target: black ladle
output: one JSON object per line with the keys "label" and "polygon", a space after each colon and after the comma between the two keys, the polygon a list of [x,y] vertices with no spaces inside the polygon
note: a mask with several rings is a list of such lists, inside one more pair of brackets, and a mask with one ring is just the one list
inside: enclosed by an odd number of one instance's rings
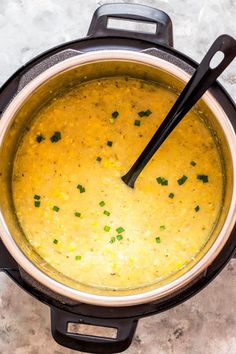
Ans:
{"label": "black ladle", "polygon": [[[134,184],[138,176],[157,150],[176,126],[193,106],[202,96],[206,91],[215,81],[236,56],[236,41],[230,35],[222,35],[217,38],[208,51],[198,67],[173,106],[147,145],[133,165],[127,173],[121,178],[129,187],[134,188]],[[214,68],[209,67],[212,59],[217,52],[222,52],[224,56],[221,62]]]}

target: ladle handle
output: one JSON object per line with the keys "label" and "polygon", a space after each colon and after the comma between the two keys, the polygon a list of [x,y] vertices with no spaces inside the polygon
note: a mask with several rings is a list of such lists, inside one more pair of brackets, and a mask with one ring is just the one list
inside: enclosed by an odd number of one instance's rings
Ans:
{"label": "ladle handle", "polygon": [[[131,187],[134,187],[134,184],[138,176],[151,158],[167,137],[186,114],[213,83],[235,57],[236,55],[236,43],[235,39],[228,35],[225,34],[218,37],[212,45],[193,75],[183,90],[175,103],[167,115],[150,141],[126,175],[122,177],[123,181]],[[225,55],[221,61],[215,68],[211,68],[210,63],[215,54],[220,51]]]}
{"label": "ladle handle", "polygon": [[[169,113],[170,115],[177,114],[180,118],[188,112],[192,107],[201,97],[206,91],[215,81],[235,57],[236,55],[236,43],[235,39],[228,35],[225,34],[218,37],[212,45],[206,54],[198,67],[192,77],[187,84]],[[218,51],[224,54],[224,56],[219,64],[215,68],[211,68],[210,64],[212,59]]]}

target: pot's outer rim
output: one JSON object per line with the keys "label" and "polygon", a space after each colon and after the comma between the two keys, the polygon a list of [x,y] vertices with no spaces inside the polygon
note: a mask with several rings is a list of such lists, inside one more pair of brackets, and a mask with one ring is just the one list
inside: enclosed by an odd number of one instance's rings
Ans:
{"label": "pot's outer rim", "polygon": [[[124,296],[101,296],[83,292],[73,289],[58,282],[49,277],[37,268],[21,251],[10,234],[4,221],[2,215],[0,215],[0,226],[3,241],[8,250],[20,266],[28,273],[38,281],[53,291],[73,300],[89,304],[105,306],[130,306],[150,302],[171,295],[171,293],[177,291],[188,284],[208,268],[223,248],[231,233],[236,220],[236,186],[233,182],[233,187],[231,203],[228,215],[221,231],[217,239],[202,259],[189,270],[181,276],[173,281],[159,288],[139,294]],[[78,56],[67,59],[55,65],[42,73],[23,88],[16,96],[9,105],[3,114],[0,124],[0,145],[9,122],[11,118],[21,105],[23,101],[31,92],[50,78],[60,72],[73,67],[90,62],[101,60],[122,60],[140,62],[149,65],[153,65],[173,73],[181,79],[185,81],[190,77],[185,71],[174,65],[162,59],[154,57],[148,54],[123,50],[102,50],[102,51],[83,53]],[[207,92],[203,97],[212,110],[216,117],[220,117],[224,124],[224,130],[227,136],[231,152],[231,156],[233,167],[233,181],[235,181],[236,167],[236,155],[232,152],[236,151],[236,145],[235,134],[233,128],[221,106],[215,99],[211,93]]]}
{"label": "pot's outer rim", "polygon": [[[151,49],[156,49],[164,54],[177,58],[193,69],[196,69],[199,64],[197,61],[180,51],[163,43],[154,43],[148,40],[141,40],[134,38],[130,38],[119,36],[113,37],[115,36],[109,34],[105,36],[89,36],[79,39],[74,40],[58,45],[43,52],[28,61],[7,79],[0,88],[0,114],[5,110],[12,98],[17,92],[20,79],[26,74],[29,69],[33,69],[35,65],[39,64],[44,60],[49,59],[54,55],[68,49],[78,51],[81,53],[106,50],[126,50],[140,52]],[[209,90],[217,100],[221,102],[221,105],[224,105],[224,110],[229,111],[229,115],[232,117],[236,111],[236,104],[230,95],[219,81],[217,80],[209,89]],[[231,118],[231,123],[234,127],[236,132],[236,124]]]}

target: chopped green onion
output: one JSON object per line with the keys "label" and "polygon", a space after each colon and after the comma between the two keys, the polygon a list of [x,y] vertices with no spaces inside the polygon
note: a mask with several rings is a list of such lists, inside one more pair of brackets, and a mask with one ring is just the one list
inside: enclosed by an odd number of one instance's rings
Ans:
{"label": "chopped green onion", "polygon": [[109,242],[111,243],[114,243],[116,240],[117,239],[113,236],[113,238],[112,236]]}
{"label": "chopped green onion", "polygon": [[122,227],[120,227],[116,229],[117,233],[119,234],[125,231],[126,230]]}
{"label": "chopped green onion", "polygon": [[115,120],[119,115],[119,112],[118,111],[114,111],[112,114],[112,116]]}
{"label": "chopped green onion", "polygon": [[174,193],[171,192],[168,197],[172,199],[174,198]]}
{"label": "chopped green onion", "polygon": [[138,111],[138,115],[141,117],[144,117],[145,115],[145,111],[141,111],[139,113]]}
{"label": "chopped green onion", "polygon": [[98,156],[96,159],[99,163],[102,159],[102,158]]}
{"label": "chopped green onion", "polygon": [[107,141],[107,144],[110,148],[113,144],[113,142],[111,141]]}
{"label": "chopped green onion", "polygon": [[198,204],[195,208],[195,210],[197,213],[200,209],[199,205]]}
{"label": "chopped green onion", "polygon": [[137,114],[141,117],[148,117],[152,112],[148,109],[145,111],[141,111]]}
{"label": "chopped green onion", "polygon": [[102,201],[98,204],[102,207],[105,206],[105,202],[103,201]]}
{"label": "chopped green onion", "polygon": [[40,195],[36,195],[35,193],[34,198],[36,200],[40,200],[41,196],[40,198]]}
{"label": "chopped green onion", "polygon": [[195,161],[191,161],[190,163],[193,167],[194,165],[195,167],[196,163]]}
{"label": "chopped green onion", "polygon": [[53,206],[52,210],[56,212],[57,212],[61,209],[59,207],[55,206]]}
{"label": "chopped green onion", "polygon": [[159,236],[155,238],[156,242],[156,243],[160,243],[161,241],[160,237]]}
{"label": "chopped green onion", "polygon": [[78,256],[75,256],[75,260],[81,260],[82,257],[80,255],[76,255]]}
{"label": "chopped green onion", "polygon": [[44,139],[45,141],[45,137],[41,134],[40,134],[36,136],[36,141],[39,143],[41,143]]}
{"label": "chopped green onion", "polygon": [[103,214],[107,215],[105,216],[110,216],[110,212],[106,210],[104,210]]}
{"label": "chopped green onion", "polygon": [[179,185],[183,185],[185,183],[188,178],[188,177],[184,175],[179,179],[177,181]]}
{"label": "chopped green onion", "polygon": [[73,214],[77,217],[80,217],[81,215],[81,213],[80,212],[76,212]]}
{"label": "chopped green onion", "polygon": [[140,126],[141,122],[140,120],[135,120],[134,123],[135,126]]}
{"label": "chopped green onion", "polygon": [[53,243],[56,244],[58,244],[59,241],[56,239],[54,239]]}
{"label": "chopped green onion", "polygon": [[119,241],[123,239],[123,236],[122,235],[117,235],[116,237],[118,241],[119,239]]}
{"label": "chopped green onion", "polygon": [[197,175],[197,179],[201,180],[203,183],[207,183],[208,181],[208,176],[206,175]]}
{"label": "chopped green onion", "polygon": [[162,185],[165,186],[163,185],[168,185],[168,180],[163,177],[157,177],[156,179],[157,183]]}
{"label": "chopped green onion", "polygon": [[111,228],[110,226],[105,225],[104,227],[104,231],[109,232]]}
{"label": "chopped green onion", "polygon": [[40,207],[40,201],[34,201],[34,206],[36,207]]}
{"label": "chopped green onion", "polygon": [[58,131],[54,132],[54,133],[50,138],[51,142],[54,143],[59,142],[57,141],[61,140],[61,133]]}
{"label": "chopped green onion", "polygon": [[85,191],[85,187],[81,186],[83,185],[78,184],[77,187],[78,190],[79,188],[80,192],[80,193],[84,193]]}
{"label": "chopped green onion", "polygon": [[165,225],[161,225],[160,228],[161,232],[162,231],[166,229]]}

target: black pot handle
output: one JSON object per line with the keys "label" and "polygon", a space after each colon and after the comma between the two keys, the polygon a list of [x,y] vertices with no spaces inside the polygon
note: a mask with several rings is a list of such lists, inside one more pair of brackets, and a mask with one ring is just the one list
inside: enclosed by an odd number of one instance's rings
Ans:
{"label": "black pot handle", "polygon": [[[132,38],[149,41],[155,44],[164,44],[169,46],[173,46],[173,40],[172,21],[166,13],[160,10],[145,5],[121,3],[119,4],[105,4],[99,7],[94,13],[88,32],[88,36],[93,37],[107,37],[111,36]],[[138,21],[149,23],[153,23],[156,25],[156,29],[154,33],[145,33],[127,30],[125,29],[117,29],[108,27],[108,20],[112,18],[123,20]]]}
{"label": "black pot handle", "polygon": [[[89,317],[70,313],[54,307],[51,307],[51,328],[53,337],[59,345],[70,348],[74,350],[92,353],[101,353],[106,354],[121,352],[128,348],[131,343],[137,326],[138,320],[130,318],[126,319],[106,319]],[[102,336],[74,333],[68,330],[68,323],[79,325],[84,325],[111,328],[117,330],[116,338],[109,338]]]}

